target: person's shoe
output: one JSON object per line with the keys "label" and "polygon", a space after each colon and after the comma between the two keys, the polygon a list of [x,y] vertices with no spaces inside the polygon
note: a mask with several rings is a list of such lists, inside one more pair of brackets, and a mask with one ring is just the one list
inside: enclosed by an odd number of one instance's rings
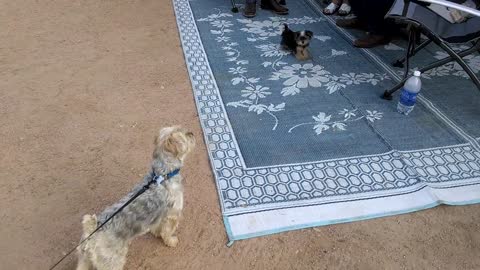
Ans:
{"label": "person's shoe", "polygon": [[339,27],[347,29],[353,29],[366,30],[366,24],[362,23],[358,18],[351,18],[349,19],[339,19],[336,21],[336,25]]}
{"label": "person's shoe", "polygon": [[354,41],[353,45],[356,47],[361,48],[371,48],[382,45],[385,45],[389,43],[391,39],[387,36],[379,35],[368,34],[368,35],[362,38],[360,38]]}
{"label": "person's shoe", "polygon": [[346,16],[350,14],[351,12],[351,6],[349,4],[343,3],[340,7],[338,11],[338,15],[341,16]]}
{"label": "person's shoe", "polygon": [[339,7],[340,6],[332,2],[328,6],[323,9],[323,14],[328,15],[332,15],[338,11]]}
{"label": "person's shoe", "polygon": [[248,17],[246,18],[251,18],[256,16],[256,2],[254,1],[255,2],[250,1],[246,1],[245,6],[243,12],[243,16]]}
{"label": "person's shoe", "polygon": [[278,0],[261,0],[261,4],[260,6],[261,8],[266,10],[270,10],[279,15],[287,15],[289,10],[285,7],[281,5],[276,1]]}

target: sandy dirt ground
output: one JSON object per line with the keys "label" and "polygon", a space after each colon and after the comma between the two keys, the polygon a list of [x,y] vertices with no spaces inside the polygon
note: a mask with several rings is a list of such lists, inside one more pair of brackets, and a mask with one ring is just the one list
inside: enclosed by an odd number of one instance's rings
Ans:
{"label": "sandy dirt ground", "polygon": [[[148,169],[152,148],[153,137],[159,127],[172,124],[181,124],[191,129],[199,139],[199,146],[188,161],[183,173],[186,178],[186,203],[185,218],[179,231],[180,243],[176,249],[169,249],[152,236],[144,236],[134,242],[129,252],[127,269],[449,269],[480,269],[480,206],[442,207],[401,216],[303,230],[237,242],[228,248],[215,188],[184,62],[170,0],[18,0],[14,1],[0,0],[0,270],[46,269],[66,251],[76,244],[80,235],[80,222],[82,214],[98,212],[124,195]],[[59,269],[73,269],[77,259],[72,255]]]}

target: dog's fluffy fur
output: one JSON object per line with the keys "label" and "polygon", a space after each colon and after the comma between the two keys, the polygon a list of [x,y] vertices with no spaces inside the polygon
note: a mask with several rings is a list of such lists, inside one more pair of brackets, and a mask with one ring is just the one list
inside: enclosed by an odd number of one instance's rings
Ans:
{"label": "dog's fluffy fur", "polygon": [[[183,206],[183,192],[182,177],[178,174],[158,185],[153,183],[148,190],[138,197],[121,211],[100,230],[78,248],[78,263],[77,270],[95,269],[100,270],[116,270],[123,269],[126,259],[129,244],[137,236],[150,232],[154,235],[161,238],[167,246],[174,247],[179,243],[176,235],[176,231]],[[153,153],[152,170],[158,175],[165,175],[182,167],[185,158],[195,145],[195,140],[193,134],[178,127],[169,127],[161,129],[155,140],[155,148]],[[99,216],[93,215],[85,215],[82,222],[83,228],[82,240],[92,232],[104,221],[127,201],[147,183],[151,180],[151,173],[144,177],[143,182],[138,185],[125,197],[117,203],[103,211]]]}
{"label": "dog's fluffy fur", "polygon": [[281,44],[283,48],[287,50],[292,51],[297,59],[302,61],[310,58],[310,54],[308,50],[308,47],[313,36],[313,32],[308,30],[295,32],[290,29],[287,24],[284,24],[284,30],[282,33],[282,37]]}

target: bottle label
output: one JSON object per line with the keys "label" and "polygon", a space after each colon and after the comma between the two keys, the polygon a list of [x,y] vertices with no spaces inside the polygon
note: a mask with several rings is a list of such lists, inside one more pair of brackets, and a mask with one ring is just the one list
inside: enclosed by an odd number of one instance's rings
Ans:
{"label": "bottle label", "polygon": [[400,99],[401,104],[402,104],[406,106],[411,106],[415,105],[418,93],[411,93],[404,89],[402,89]]}

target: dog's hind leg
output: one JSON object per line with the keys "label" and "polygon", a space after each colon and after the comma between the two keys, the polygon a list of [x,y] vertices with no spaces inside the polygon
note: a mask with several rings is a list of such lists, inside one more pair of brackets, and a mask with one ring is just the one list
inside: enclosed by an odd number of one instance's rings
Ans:
{"label": "dog's hind leg", "polygon": [[[78,255],[78,257],[77,270],[89,270],[93,269],[93,266],[91,261],[89,257],[88,256],[86,249],[86,245],[88,245],[88,243],[84,243],[77,249]],[[89,236],[96,228],[97,226],[97,219],[95,215],[84,215],[83,218],[82,223],[83,231],[82,240]]]}
{"label": "dog's hind leg", "polygon": [[151,230],[152,234],[153,234],[158,237],[162,238],[165,244],[170,247],[176,247],[178,243],[178,238],[175,233],[178,227],[178,220],[179,220],[178,216],[173,215],[165,217],[156,227],[155,227]]}
{"label": "dog's hind leg", "polygon": [[78,259],[77,267],[76,270],[92,270],[93,268],[93,267],[90,261],[87,256],[83,254],[79,254]]}
{"label": "dog's hind leg", "polygon": [[96,266],[95,270],[123,270],[126,260],[126,258],[117,257],[113,257],[108,260],[98,260]]}
{"label": "dog's hind leg", "polygon": [[[98,253],[95,260],[94,259],[93,265],[96,270],[122,270],[126,262],[126,257],[128,250],[128,246],[124,246],[120,248],[113,248],[109,249],[97,250]],[[120,242],[118,246],[123,246]],[[114,244],[116,243],[111,243]]]}
{"label": "dog's hind leg", "polygon": [[126,261],[126,257],[128,252],[129,241],[122,238],[117,237],[115,233],[107,231],[99,231],[91,240],[88,252],[94,270],[122,270]]}

